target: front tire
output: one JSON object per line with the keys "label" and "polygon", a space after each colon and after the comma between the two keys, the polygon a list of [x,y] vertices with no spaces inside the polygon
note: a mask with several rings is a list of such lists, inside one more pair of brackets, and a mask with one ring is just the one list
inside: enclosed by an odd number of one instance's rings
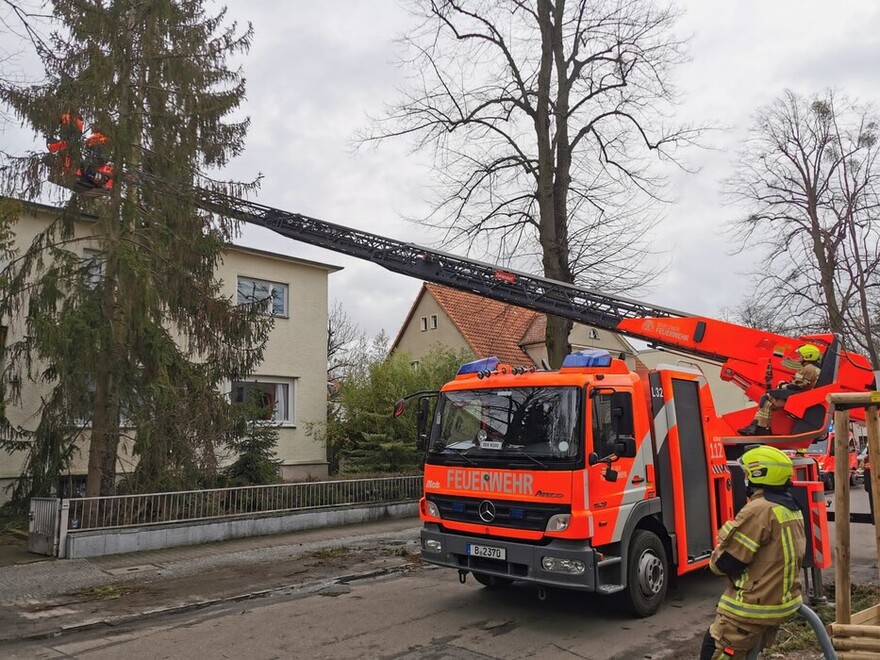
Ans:
{"label": "front tire", "polygon": [[824,487],[826,491],[834,491],[835,488],[834,475],[830,473],[826,473],[824,480]]}
{"label": "front tire", "polygon": [[668,565],[665,547],[657,535],[649,531],[640,529],[635,531],[629,544],[626,589],[622,592],[624,607],[634,615],[644,618],[656,613],[664,601],[668,586]]}
{"label": "front tire", "polygon": [[505,578],[483,573],[473,572],[473,576],[475,580],[488,589],[499,590],[510,586],[513,582],[513,580],[509,578]]}

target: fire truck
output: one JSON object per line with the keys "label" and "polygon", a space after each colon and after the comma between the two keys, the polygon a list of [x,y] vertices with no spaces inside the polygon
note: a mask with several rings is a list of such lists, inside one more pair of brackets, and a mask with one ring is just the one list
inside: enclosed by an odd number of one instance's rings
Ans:
{"label": "fire truck", "polygon": [[[819,472],[819,477],[827,491],[833,491],[835,487],[835,470],[836,461],[834,437],[833,432],[818,437],[805,449],[800,451],[807,456],[812,458],[816,461]],[[855,485],[859,462],[858,456],[859,450],[857,443],[851,436],[848,443],[848,451],[845,459],[849,468],[849,479],[850,485]]]}
{"label": "fire truck", "polygon": [[[224,195],[204,193],[201,207],[267,227],[287,237],[374,262],[392,271],[620,333],[668,350],[671,363],[632,371],[622,359],[599,349],[569,354],[559,370],[537,370],[532,366],[503,364],[493,357],[469,362],[437,393],[418,393],[418,447],[424,451],[424,489],[420,504],[422,557],[426,562],[455,570],[463,583],[469,574],[486,587],[499,589],[521,580],[535,585],[542,599],[555,587],[613,595],[638,617],[656,613],[672,579],[707,567],[718,529],[746,503],[745,481],[736,460],[747,444],[764,443],[792,450],[806,448],[829,427],[829,414],[828,393],[874,389],[873,373],[866,358],[843,350],[832,334],[788,337],[605,294],[406,243]],[[706,376],[694,363],[675,359],[697,357],[721,364],[721,378],[740,387],[756,403],[775,381],[789,379],[798,366],[796,349],[805,342],[822,348],[821,374],[814,389],[792,395],[773,416],[773,437],[742,437],[734,431],[752,420],[756,407],[720,414],[716,409]],[[809,543],[805,566],[818,571],[831,565],[831,552],[823,488],[814,459],[795,454],[796,492],[804,510]],[[407,403],[399,401],[394,414],[401,414]]]}
{"label": "fire truck", "polygon": [[[542,599],[554,587],[613,595],[637,616],[651,616],[662,604],[670,581],[707,566],[718,529],[746,502],[745,481],[735,461],[747,444],[765,443],[792,450],[805,448],[829,426],[828,393],[875,389],[870,365],[864,357],[845,351],[832,334],[788,337],[619,297],[449,254],[218,193],[201,191],[198,203],[202,208],[268,228],[286,237],[376,263],[391,271],[613,331],[669,351],[671,363],[637,370],[603,350],[573,352],[555,372],[486,358],[463,365],[455,378],[437,393],[418,393],[419,446],[424,452],[424,491],[420,503],[422,557],[426,562],[456,570],[463,583],[469,574],[486,587],[499,589],[521,580],[535,585]],[[796,348],[806,342],[822,349],[821,374],[814,389],[792,395],[774,415],[772,437],[741,437],[734,430],[751,421],[756,407],[721,414],[716,410],[705,373],[675,356],[700,358],[721,364],[721,378],[736,385],[755,403],[778,380],[788,380],[796,367]],[[809,544],[805,565],[820,571],[831,563],[823,487],[812,458],[796,455],[796,491],[804,509]]]}

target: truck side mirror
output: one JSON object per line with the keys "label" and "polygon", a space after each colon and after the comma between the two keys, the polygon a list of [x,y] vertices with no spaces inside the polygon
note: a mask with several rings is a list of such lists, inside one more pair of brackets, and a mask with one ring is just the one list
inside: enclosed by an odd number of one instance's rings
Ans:
{"label": "truck side mirror", "polygon": [[419,407],[417,413],[417,436],[416,445],[419,450],[424,450],[427,445],[427,425],[430,418],[430,402],[428,398],[422,397],[419,401]]}
{"label": "truck side mirror", "polygon": [[602,475],[604,479],[610,482],[616,482],[619,473],[610,466],[619,459],[619,456],[612,454],[604,458],[600,459],[596,452],[591,452],[587,459],[590,466],[596,465],[600,463],[606,463],[606,468]]}
{"label": "truck side mirror", "polygon": [[618,456],[626,458],[632,458],[636,456],[636,445],[634,437],[620,436],[615,442],[615,452]]}

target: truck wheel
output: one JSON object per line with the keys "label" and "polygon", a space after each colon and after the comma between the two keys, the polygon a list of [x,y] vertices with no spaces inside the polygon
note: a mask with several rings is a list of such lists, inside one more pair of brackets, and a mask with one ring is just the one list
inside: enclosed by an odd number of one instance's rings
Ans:
{"label": "truck wheel", "polygon": [[500,577],[488,574],[473,572],[473,576],[475,580],[484,586],[489,589],[500,589],[505,588],[511,585],[514,579]]}
{"label": "truck wheel", "polygon": [[636,616],[647,617],[656,613],[665,599],[668,583],[666,551],[662,542],[655,534],[646,530],[636,530],[631,539],[628,555],[627,584],[622,594],[626,608]]}
{"label": "truck wheel", "polygon": [[826,491],[833,491],[835,486],[834,481],[834,475],[830,473],[825,475],[824,482],[824,486]]}

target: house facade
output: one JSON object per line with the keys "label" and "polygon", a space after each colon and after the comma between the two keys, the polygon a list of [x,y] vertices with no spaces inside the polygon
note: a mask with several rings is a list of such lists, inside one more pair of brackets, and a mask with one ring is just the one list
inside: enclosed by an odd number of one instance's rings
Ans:
{"label": "house facade", "polygon": [[[407,351],[415,364],[437,344],[454,349],[468,349],[478,358],[497,356],[501,362],[516,366],[539,367],[548,360],[545,340],[546,316],[541,313],[490,299],[468,292],[456,290],[430,283],[424,283],[392,345],[392,350]],[[605,349],[615,355],[623,354],[629,364],[634,365],[635,348],[621,336],[606,330],[576,323],[568,337],[574,351],[592,347]]]}
{"label": "house facade", "polygon": [[[276,455],[280,462],[281,477],[287,481],[327,475],[326,446],[307,433],[307,425],[326,422],[326,405],[328,277],[340,267],[250,248],[230,245],[225,251],[216,273],[223,295],[241,304],[256,300],[267,300],[267,312],[275,316],[275,323],[265,350],[264,360],[254,373],[239,381],[229,381],[222,386],[233,401],[246,401],[256,389],[263,400],[275,404],[274,422],[278,428]],[[24,203],[15,228],[15,246],[22,252],[60,211],[49,206]],[[51,388],[26,381],[22,386],[22,405],[7,406],[7,416],[13,425],[33,430],[39,421],[40,398]],[[8,498],[7,486],[21,474],[25,453],[0,453],[0,504]],[[75,248],[86,260],[94,258],[98,245],[87,240],[94,230],[92,222],[86,217],[75,226]],[[72,484],[82,483],[87,469],[87,450],[84,446],[77,454],[68,475]],[[134,466],[131,452],[123,445],[116,470],[120,476],[130,472]],[[15,319],[3,319],[8,342],[20,338],[22,330]]]}

